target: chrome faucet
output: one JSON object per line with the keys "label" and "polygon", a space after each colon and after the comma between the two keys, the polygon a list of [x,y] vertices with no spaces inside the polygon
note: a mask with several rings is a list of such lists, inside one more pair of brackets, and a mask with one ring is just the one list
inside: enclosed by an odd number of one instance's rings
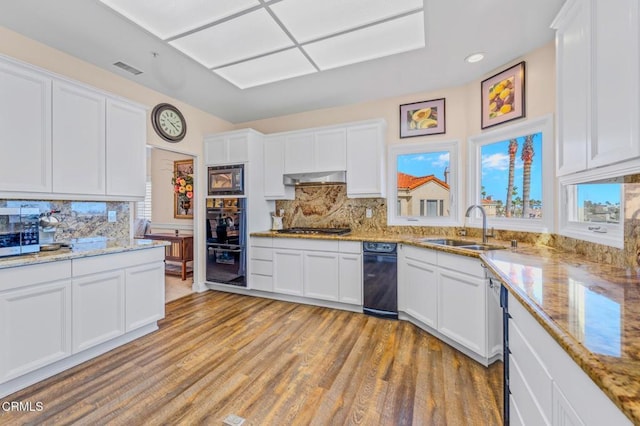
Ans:
{"label": "chrome faucet", "polygon": [[482,243],[485,244],[488,242],[488,237],[494,235],[491,235],[487,234],[487,221],[485,209],[480,205],[472,205],[466,210],[465,217],[470,217],[471,212],[474,208],[478,208],[481,211],[482,215]]}

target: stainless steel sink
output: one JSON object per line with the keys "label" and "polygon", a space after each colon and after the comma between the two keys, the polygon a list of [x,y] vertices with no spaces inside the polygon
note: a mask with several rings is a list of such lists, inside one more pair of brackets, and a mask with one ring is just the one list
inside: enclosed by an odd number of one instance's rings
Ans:
{"label": "stainless steel sink", "polygon": [[505,247],[496,245],[484,244],[476,243],[472,241],[463,240],[449,239],[441,238],[443,239],[425,239],[421,240],[422,242],[440,245],[456,247],[471,250],[482,251],[504,249]]}
{"label": "stainless steel sink", "polygon": [[466,249],[480,251],[495,250],[504,249],[505,247],[493,245],[485,244],[472,244],[474,245],[460,246],[458,247]]}
{"label": "stainless steel sink", "polygon": [[472,241],[461,240],[449,239],[423,239],[422,242],[423,242],[440,245],[453,246],[466,246],[476,244]]}

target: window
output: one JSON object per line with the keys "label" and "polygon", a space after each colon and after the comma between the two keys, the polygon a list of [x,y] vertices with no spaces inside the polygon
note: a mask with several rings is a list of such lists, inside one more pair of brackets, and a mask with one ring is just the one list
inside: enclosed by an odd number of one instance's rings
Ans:
{"label": "window", "polygon": [[[620,248],[624,245],[623,229],[624,225],[624,194],[625,186],[622,182],[622,178],[609,177],[606,173],[600,170],[596,170],[560,178],[560,194],[563,210],[560,214],[560,234],[570,237]],[[600,178],[600,180],[587,180]]]}
{"label": "window", "polygon": [[[483,134],[469,139],[470,155],[469,192],[468,197],[469,205],[482,205],[485,211],[489,225],[501,229],[541,232],[551,232],[553,228],[553,184],[555,174],[552,155],[553,143],[552,120],[549,116]],[[482,215],[475,209],[475,215],[468,219],[468,223],[479,227]]]}
{"label": "window", "polygon": [[429,143],[394,145],[389,150],[389,165],[388,188],[389,200],[397,200],[388,204],[388,224],[393,225],[413,225],[417,226],[434,225],[456,225],[459,217],[458,186],[458,142],[443,142],[441,143]]}

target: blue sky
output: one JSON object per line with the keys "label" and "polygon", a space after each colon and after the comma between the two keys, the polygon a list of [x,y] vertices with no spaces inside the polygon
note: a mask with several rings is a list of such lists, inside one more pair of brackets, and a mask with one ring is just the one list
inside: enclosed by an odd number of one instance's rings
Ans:
{"label": "blue sky", "polygon": [[[482,146],[481,148],[482,170],[481,184],[484,188],[487,196],[491,196],[495,200],[501,200],[506,204],[506,199],[508,183],[509,165],[509,154],[508,150],[509,140],[502,141]],[[542,200],[542,133],[536,133],[533,138],[534,155],[531,167],[530,196],[531,199]],[[516,197],[522,198],[523,182],[523,173],[522,148],[524,144],[524,136],[517,138],[518,144],[518,150],[515,157],[514,182],[514,186],[518,188]]]}
{"label": "blue sky", "polygon": [[612,204],[616,204],[620,203],[620,184],[604,184],[600,183],[598,184],[581,184],[578,188],[578,204],[579,206],[583,205],[585,200],[588,200],[594,203],[598,203],[605,204],[607,200]]}
{"label": "blue sky", "polygon": [[424,176],[433,174],[439,179],[444,180],[444,169],[449,166],[449,151],[443,151],[441,152],[435,152],[415,154],[410,154],[400,155],[397,157],[398,171],[414,176]]}

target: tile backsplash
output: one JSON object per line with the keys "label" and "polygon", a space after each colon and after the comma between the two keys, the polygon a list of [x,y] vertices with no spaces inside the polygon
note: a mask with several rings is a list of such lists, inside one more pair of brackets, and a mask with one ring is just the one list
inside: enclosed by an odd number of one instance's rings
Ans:
{"label": "tile backsplash", "polygon": [[[128,239],[130,234],[130,211],[129,202],[78,201],[42,200],[13,200],[0,199],[0,207],[36,207],[43,213],[54,211],[60,211],[53,214],[62,224],[56,228],[53,241],[66,241],[77,238],[102,237],[113,239]],[[115,213],[115,222],[108,222],[108,215],[110,211]]]}

